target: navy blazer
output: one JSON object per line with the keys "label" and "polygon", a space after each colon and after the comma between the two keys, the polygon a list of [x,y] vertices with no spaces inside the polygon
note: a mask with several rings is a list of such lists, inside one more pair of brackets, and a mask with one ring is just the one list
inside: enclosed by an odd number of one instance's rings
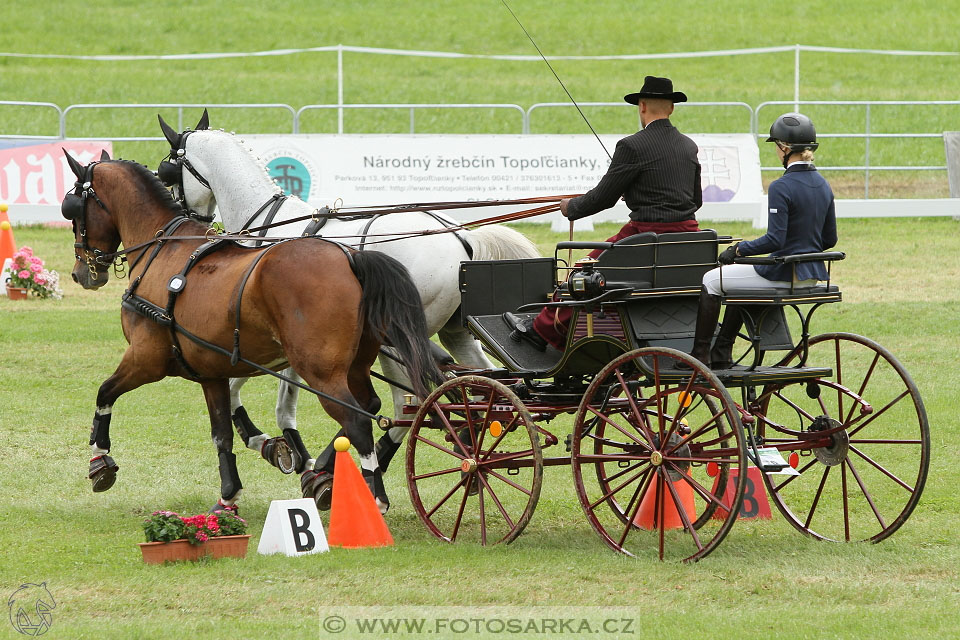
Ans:
{"label": "navy blazer", "polygon": [[[783,176],[771,183],[768,192],[768,219],[767,234],[754,240],[741,242],[738,247],[738,255],[747,256],[765,254],[776,256],[820,252],[832,248],[838,240],[836,224],[834,197],[831,187],[812,164],[796,163],[789,166]],[[798,281],[810,279],[827,280],[827,271],[823,261],[796,263],[796,277]],[[792,265],[754,265],[756,272],[768,280],[791,282],[793,275]]]}
{"label": "navy blazer", "polygon": [[622,197],[631,211],[630,219],[639,222],[671,223],[695,219],[695,212],[702,206],[701,178],[697,144],[673,126],[668,118],[653,120],[642,130],[618,141],[610,166],[598,185],[587,193],[571,200],[568,206],[567,217],[571,220],[582,218],[611,207]]}

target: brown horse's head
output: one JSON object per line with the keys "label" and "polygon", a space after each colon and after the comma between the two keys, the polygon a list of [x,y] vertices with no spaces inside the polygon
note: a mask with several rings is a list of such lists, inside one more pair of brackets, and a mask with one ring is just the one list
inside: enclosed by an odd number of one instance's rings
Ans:
{"label": "brown horse's head", "polygon": [[93,184],[95,166],[110,158],[104,153],[99,162],[93,162],[84,167],[64,150],[69,166],[77,178],[74,189],[65,196],[61,206],[62,215],[72,223],[75,238],[74,249],[76,261],[71,277],[85,289],[98,289],[107,283],[110,261],[103,256],[115,252],[120,243],[120,236],[107,208],[94,189]]}
{"label": "brown horse's head", "polygon": [[75,239],[74,249],[77,261],[72,273],[73,280],[86,289],[97,289],[106,284],[110,267],[118,257],[117,250],[122,242],[127,249],[155,237],[156,231],[172,218],[183,213],[157,178],[147,168],[135,163],[121,160],[113,161],[104,153],[99,160],[84,166],[67,153],[67,162],[77,178],[74,189],[64,197],[61,208],[63,216],[72,222]]}

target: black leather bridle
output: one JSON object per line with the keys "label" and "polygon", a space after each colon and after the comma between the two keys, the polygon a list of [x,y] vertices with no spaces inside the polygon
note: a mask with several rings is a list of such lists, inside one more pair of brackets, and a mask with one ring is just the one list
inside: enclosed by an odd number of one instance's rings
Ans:
{"label": "black leather bridle", "polygon": [[157,174],[162,183],[168,187],[177,187],[176,200],[188,217],[210,225],[214,219],[213,215],[208,216],[202,215],[190,208],[186,202],[184,186],[184,168],[201,184],[212,192],[209,182],[199,173],[186,156],[186,142],[190,134],[194,133],[194,130],[188,130],[179,135],[176,146],[172,146],[170,152],[158,167]]}
{"label": "black leather bridle", "polygon": [[[101,250],[89,246],[87,236],[86,213],[87,201],[92,198],[99,206],[109,213],[108,209],[95,192],[92,185],[94,167],[100,162],[94,161],[84,167],[84,175],[74,183],[74,189],[65,196],[61,205],[61,212],[64,218],[72,222],[76,236],[81,239],[74,243],[76,261],[85,263],[93,278],[97,280],[99,272],[104,272],[112,263]],[[98,270],[97,266],[104,267]]]}

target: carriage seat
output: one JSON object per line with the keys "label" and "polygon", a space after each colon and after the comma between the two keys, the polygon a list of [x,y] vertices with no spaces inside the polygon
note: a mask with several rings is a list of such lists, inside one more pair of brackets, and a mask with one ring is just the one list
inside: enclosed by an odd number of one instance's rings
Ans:
{"label": "carriage seat", "polygon": [[699,291],[703,275],[716,265],[718,241],[716,231],[710,229],[693,232],[661,233],[645,232],[624,238],[616,242],[561,242],[557,244],[557,252],[566,249],[603,249],[595,266],[604,276],[607,282],[606,289],[631,288],[636,290],[653,289],[669,290],[695,288]]}
{"label": "carriage seat", "polygon": [[825,261],[828,266],[828,279],[825,284],[758,289],[741,289],[725,293],[721,296],[724,304],[786,304],[819,303],[839,301],[841,296],[838,286],[830,284],[829,275],[831,262],[845,259],[845,252],[819,252],[814,253],[779,256],[745,257],[737,258],[734,262],[738,264],[789,264],[793,266],[795,275],[796,264],[814,261]]}

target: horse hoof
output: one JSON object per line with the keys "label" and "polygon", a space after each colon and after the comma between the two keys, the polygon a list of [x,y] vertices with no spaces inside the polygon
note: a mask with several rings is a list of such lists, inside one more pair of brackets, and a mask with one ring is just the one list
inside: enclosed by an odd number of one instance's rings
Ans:
{"label": "horse hoof", "polygon": [[375,501],[381,515],[386,515],[387,511],[388,511],[390,506],[389,501],[382,500],[378,496]]}
{"label": "horse hoof", "polygon": [[301,485],[303,498],[311,498],[315,500],[318,510],[323,511],[327,511],[331,508],[333,476],[328,472],[308,470],[301,474]]}
{"label": "horse hoof", "polygon": [[227,511],[231,512],[235,515],[239,513],[238,505],[224,505],[219,499],[210,509],[207,513],[215,513],[223,511]]}
{"label": "horse hoof", "polygon": [[264,459],[277,468],[284,474],[291,474],[301,465],[300,456],[289,446],[283,437],[266,440],[261,447],[261,454]]}
{"label": "horse hoof", "polygon": [[114,485],[116,478],[116,473],[119,467],[111,457],[106,455],[91,458],[88,478],[92,480],[92,484],[93,492],[103,492],[108,490]]}

